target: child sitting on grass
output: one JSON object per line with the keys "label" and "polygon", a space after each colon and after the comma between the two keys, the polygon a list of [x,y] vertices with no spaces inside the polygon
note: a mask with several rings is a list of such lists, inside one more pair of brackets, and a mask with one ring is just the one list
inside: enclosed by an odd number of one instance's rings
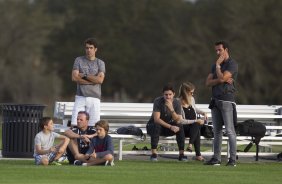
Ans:
{"label": "child sitting on grass", "polygon": [[[56,165],[62,165],[56,161],[58,161],[58,160],[64,153],[70,140],[69,139],[69,138],[63,135],[61,135],[55,132],[53,132],[54,128],[53,120],[49,117],[43,117],[40,122],[39,125],[41,129],[41,131],[40,132],[36,134],[34,142],[34,152],[35,164],[38,165],[48,165],[54,161],[55,166]],[[54,140],[56,139],[60,139],[62,140],[58,145],[54,145]]]}
{"label": "child sitting on grass", "polygon": [[109,126],[108,122],[104,120],[99,120],[95,125],[97,136],[91,139],[91,141],[89,149],[86,153],[85,155],[81,154],[78,156],[79,160],[74,161],[74,165],[90,166],[95,165],[99,165],[112,166],[115,164],[113,163],[114,157],[114,147],[112,142],[112,138],[109,134],[108,136]]}

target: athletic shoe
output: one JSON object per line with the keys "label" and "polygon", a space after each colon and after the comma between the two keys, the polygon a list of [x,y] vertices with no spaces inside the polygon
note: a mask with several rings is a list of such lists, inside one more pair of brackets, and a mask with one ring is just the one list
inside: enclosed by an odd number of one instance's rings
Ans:
{"label": "athletic shoe", "polygon": [[78,166],[82,166],[83,162],[79,160],[75,160],[74,163],[74,165]]}
{"label": "athletic shoe", "polygon": [[204,163],[204,165],[209,165],[220,166],[221,163],[218,159],[212,158],[210,160]]}
{"label": "athletic shoe", "polygon": [[154,161],[158,161],[157,154],[153,154],[150,156],[150,160],[156,162]]}
{"label": "athletic shoe", "polygon": [[68,157],[60,157],[58,160],[59,163],[64,164],[69,164],[69,162],[67,158]]}
{"label": "athletic shoe", "polygon": [[114,160],[110,161],[107,161],[105,162],[105,166],[114,166],[115,165],[113,161]]}
{"label": "athletic shoe", "polygon": [[59,163],[64,163],[68,164],[69,162],[67,157],[66,154],[63,154],[58,160]]}
{"label": "athletic shoe", "polygon": [[52,165],[61,166],[62,164],[57,161],[54,161],[49,164]]}
{"label": "athletic shoe", "polygon": [[185,154],[180,154],[178,160],[180,161],[187,162],[188,161],[188,157],[186,156],[183,155]]}
{"label": "athletic shoe", "polygon": [[236,163],[235,160],[231,159],[230,158],[227,164],[225,165],[228,166],[236,167]]}

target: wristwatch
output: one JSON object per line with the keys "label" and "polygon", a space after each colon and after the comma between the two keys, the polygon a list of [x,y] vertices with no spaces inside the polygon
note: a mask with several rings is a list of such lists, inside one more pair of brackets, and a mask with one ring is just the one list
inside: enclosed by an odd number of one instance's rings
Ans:
{"label": "wristwatch", "polygon": [[87,79],[87,74],[85,73],[83,77],[81,78],[85,80]]}

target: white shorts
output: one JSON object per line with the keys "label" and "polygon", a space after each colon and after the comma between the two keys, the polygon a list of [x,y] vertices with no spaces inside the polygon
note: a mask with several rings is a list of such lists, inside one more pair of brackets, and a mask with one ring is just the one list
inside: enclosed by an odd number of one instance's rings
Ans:
{"label": "white shorts", "polygon": [[76,94],[75,99],[75,101],[73,110],[72,115],[72,119],[71,124],[73,125],[77,125],[77,116],[79,111],[84,111],[88,112],[90,117],[89,122],[89,126],[94,126],[96,122],[100,120],[100,99],[92,97],[88,97],[78,96]]}

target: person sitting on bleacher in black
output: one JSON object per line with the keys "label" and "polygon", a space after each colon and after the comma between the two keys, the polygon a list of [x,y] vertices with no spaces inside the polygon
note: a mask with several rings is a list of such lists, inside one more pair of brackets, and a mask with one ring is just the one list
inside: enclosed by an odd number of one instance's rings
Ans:
{"label": "person sitting on bleacher in black", "polygon": [[80,111],[79,113],[78,111],[77,122],[77,126],[72,127],[64,133],[64,135],[70,138],[70,142],[66,151],[67,151],[67,157],[69,161],[69,164],[73,164],[79,154],[79,153],[84,154],[86,153],[89,148],[90,139],[97,135],[96,134],[95,128],[92,126],[88,126],[89,116],[89,114],[85,111]]}
{"label": "person sitting on bleacher in black", "polygon": [[181,111],[181,105],[179,101],[175,97],[175,92],[172,85],[169,84],[163,87],[163,96],[158,97],[154,101],[153,108],[153,112],[151,117],[147,125],[147,132],[151,137],[151,148],[152,154],[150,158],[151,161],[157,161],[157,148],[160,136],[171,136],[176,135],[176,138],[179,150],[179,161],[187,161],[187,157],[184,154],[185,137],[184,133],[183,126],[180,122],[182,118]]}
{"label": "person sitting on bleacher in black", "polygon": [[[196,109],[195,101],[194,97],[193,97],[195,89],[195,85],[189,82],[185,83],[182,83],[179,89],[179,97],[182,107],[182,113],[183,119],[181,123],[183,124],[184,129],[185,137],[189,137],[189,143],[187,149],[187,151],[192,152],[192,145],[194,145],[196,155],[195,160],[202,161],[205,159],[201,156],[200,147],[200,131],[201,127],[207,119],[208,118],[206,113],[197,108]],[[197,117],[200,113],[203,117],[203,119]]]}

